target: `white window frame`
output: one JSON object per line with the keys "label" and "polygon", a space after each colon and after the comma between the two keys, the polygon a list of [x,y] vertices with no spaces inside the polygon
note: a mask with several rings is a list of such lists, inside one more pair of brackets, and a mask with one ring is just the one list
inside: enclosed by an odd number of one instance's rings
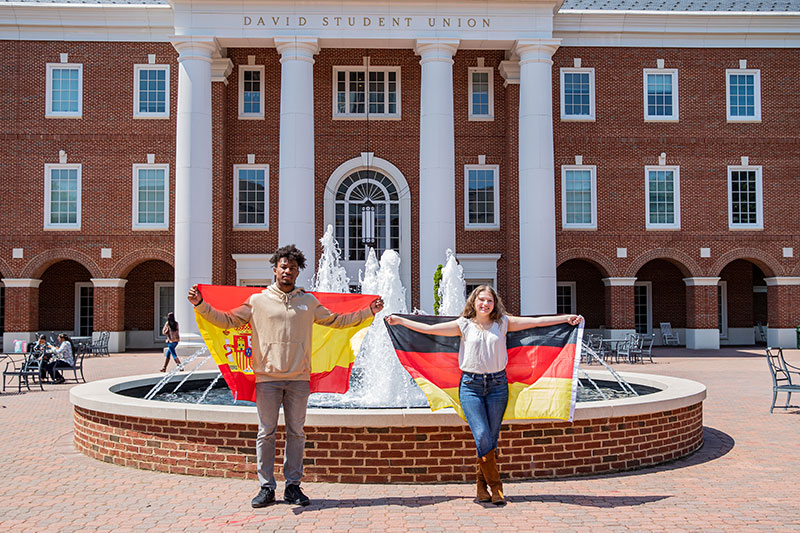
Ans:
{"label": "white window frame", "polygon": [[[655,68],[653,69],[643,69],[643,96],[644,120],[647,122],[679,122],[679,116],[678,69],[661,69]],[[648,75],[656,75],[659,74],[672,74],[673,114],[669,116],[663,115],[649,115],[648,110],[648,86],[647,79]]]}
{"label": "white window frame", "polygon": [[[499,199],[500,195],[499,186],[499,165],[464,165],[464,230],[496,230],[500,228],[500,206]],[[494,175],[493,196],[493,205],[495,217],[494,223],[490,224],[485,224],[469,223],[469,174],[470,170],[492,170]]]}
{"label": "white window frame", "polygon": [[649,335],[653,333],[653,329],[652,312],[653,308],[652,291],[652,281],[638,281],[634,282],[634,286],[642,286],[646,287],[647,301],[647,325],[645,334]]}
{"label": "white window frame", "polygon": [[[46,104],[45,117],[50,118],[82,118],[82,114],[83,108],[82,104],[83,100],[83,64],[75,63],[46,63]],[[52,71],[56,69],[78,69],[78,109],[76,112],[52,111],[53,98],[52,89]]]}
{"label": "white window frame", "polygon": [[160,311],[160,287],[167,287],[172,286],[174,291],[175,282],[154,282],[154,310],[153,308],[154,316],[154,336],[156,341],[164,341],[167,337],[161,333],[164,321],[164,318],[160,316],[159,309]]}
{"label": "white window frame", "polygon": [[721,291],[721,305],[722,303],[721,316],[722,319],[719,325],[720,329],[720,339],[727,339],[729,335],[728,328],[728,310],[727,287],[727,281],[723,280],[718,282],[719,291]]}
{"label": "white window frame", "polygon": [[[726,69],[725,79],[726,95],[725,105],[726,107],[726,118],[728,122],[747,123],[754,123],[761,122],[761,90],[760,69]],[[748,74],[754,75],[754,116],[750,117],[732,116],[730,112],[731,111],[730,100],[730,76]]]}
{"label": "white window frame", "polygon": [[[591,122],[596,120],[595,93],[595,69],[587,67],[566,67],[560,69],[560,112],[562,121],[587,121]],[[589,83],[590,99],[589,103],[590,111],[588,115],[567,115],[565,111],[565,73],[589,73]]]}
{"label": "white window frame", "polygon": [[[401,119],[401,76],[401,67],[397,66],[374,66],[370,65],[369,68],[362,66],[334,66],[332,78],[332,115],[333,119],[345,119],[366,120],[368,116],[370,120],[397,120]],[[369,82],[367,72],[396,72],[396,113],[367,113],[369,106]],[[365,72],[365,113],[339,113],[337,104],[338,84],[337,76],[339,72],[345,72],[346,86],[349,84],[349,72]],[[349,97],[350,93],[348,88],[346,95],[345,109],[349,109]],[[389,103],[387,99],[384,103],[387,110]],[[388,75],[385,82],[388,86]]]}
{"label": "white window frame", "polygon": [[[169,164],[134,164],[132,167],[132,229],[137,230],[165,230],[169,229],[169,206],[170,202],[169,189]],[[138,222],[139,208],[138,196],[139,186],[138,175],[140,170],[164,170],[164,223],[142,223]]]}
{"label": "white window frame", "polygon": [[[238,118],[241,120],[257,120],[264,119],[265,115],[264,105],[265,103],[265,67],[262,65],[238,65]],[[260,72],[260,85],[259,106],[260,112],[256,113],[244,111],[244,78],[245,72],[254,71]]]}
{"label": "white window frame", "polygon": [[576,302],[576,282],[572,281],[567,282],[557,282],[557,287],[563,286],[571,288],[570,295],[570,309],[569,314],[576,314],[577,307]]}
{"label": "white window frame", "polygon": [[75,282],[74,307],[74,323],[73,336],[79,336],[80,330],[80,292],[81,288],[88,287],[94,287],[94,284],[91,282]]}
{"label": "white window frame", "polygon": [[[561,170],[561,200],[562,222],[562,229],[584,229],[597,230],[597,190],[596,165],[562,165]],[[592,219],[591,223],[567,223],[567,216],[566,179],[566,171],[588,171],[591,173],[591,215]]]}
{"label": "white window frame", "polygon": [[[44,193],[44,230],[81,230],[82,194],[82,164],[45,164],[45,173],[44,180],[45,184]],[[72,224],[60,223],[55,224],[50,222],[51,208],[51,203],[50,199],[51,193],[51,172],[56,169],[77,169],[77,206],[76,223]]]}
{"label": "white window frame", "polygon": [[[494,121],[494,69],[491,67],[468,67],[468,120],[471,121]],[[473,73],[488,73],[488,114],[474,114],[473,109]]]}
{"label": "white window frame", "polygon": [[[680,210],[680,166],[645,166],[645,228],[657,230],[666,229],[681,229]],[[649,173],[652,171],[672,171],[674,176],[674,208],[675,218],[674,223],[651,223],[650,220],[651,209],[649,192]]]}
{"label": "white window frame", "polygon": [[[763,195],[762,172],[762,166],[744,165],[733,165],[727,167],[728,205],[728,214],[729,230],[763,230]],[[752,224],[733,223],[732,200],[732,171],[755,171],[756,175],[756,189],[757,219],[756,223]]]}
{"label": "white window frame", "polygon": [[[170,65],[166,64],[134,64],[134,92],[133,117],[136,119],[162,119],[169,118],[170,114]],[[139,75],[142,70],[165,70],[165,112],[143,112],[139,110],[140,98]]]}
{"label": "white window frame", "polygon": [[[269,164],[239,164],[234,166],[233,185],[233,228],[239,230],[269,230]],[[264,202],[265,204],[264,209],[265,219],[263,224],[251,223],[239,223],[239,179],[238,174],[240,170],[264,170],[265,176],[265,182],[264,186],[265,194]]]}

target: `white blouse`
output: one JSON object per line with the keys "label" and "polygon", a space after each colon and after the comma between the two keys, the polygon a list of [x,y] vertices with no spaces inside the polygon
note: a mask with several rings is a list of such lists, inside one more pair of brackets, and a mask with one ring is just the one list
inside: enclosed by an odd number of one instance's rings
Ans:
{"label": "white blouse", "polygon": [[494,373],[504,370],[508,361],[506,345],[506,335],[508,328],[508,318],[504,315],[500,322],[493,322],[489,329],[484,329],[470,319],[463,317],[456,319],[461,331],[461,341],[459,351],[459,366],[462,371],[474,373]]}

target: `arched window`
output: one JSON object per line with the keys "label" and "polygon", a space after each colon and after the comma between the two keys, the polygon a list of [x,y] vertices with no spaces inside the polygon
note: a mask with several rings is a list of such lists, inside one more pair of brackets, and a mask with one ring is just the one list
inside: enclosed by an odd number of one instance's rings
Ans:
{"label": "arched window", "polygon": [[399,196],[395,184],[385,175],[376,171],[359,170],[347,176],[337,188],[335,203],[335,234],[345,260],[355,260],[362,261],[366,259],[366,248],[362,240],[362,207],[369,199],[375,206],[375,224],[376,252],[379,256],[388,248],[399,252],[400,238]]}

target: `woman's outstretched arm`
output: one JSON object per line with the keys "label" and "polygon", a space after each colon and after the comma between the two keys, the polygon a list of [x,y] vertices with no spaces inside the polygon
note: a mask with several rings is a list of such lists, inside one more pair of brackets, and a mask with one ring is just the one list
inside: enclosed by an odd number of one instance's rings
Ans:
{"label": "woman's outstretched arm", "polygon": [[461,331],[456,320],[431,325],[415,321],[395,315],[390,315],[385,318],[387,324],[392,325],[401,325],[407,328],[421,333],[444,336],[461,336]]}
{"label": "woman's outstretched arm", "polygon": [[509,324],[508,325],[508,331],[517,331],[533,327],[541,327],[555,325],[563,323],[568,323],[572,325],[576,325],[583,321],[582,315],[566,314],[562,315],[535,317],[523,317],[508,315]]}

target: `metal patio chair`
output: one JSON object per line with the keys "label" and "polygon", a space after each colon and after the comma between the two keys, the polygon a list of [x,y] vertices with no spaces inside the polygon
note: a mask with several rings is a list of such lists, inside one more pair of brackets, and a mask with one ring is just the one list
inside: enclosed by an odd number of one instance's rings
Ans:
{"label": "metal patio chair", "polygon": [[664,345],[672,345],[676,346],[680,345],[678,334],[673,332],[670,322],[661,322],[660,325],[661,332]]}
{"label": "metal patio chair", "polygon": [[792,381],[792,375],[800,377],[800,368],[786,363],[782,352],[782,348],[776,348],[768,347],[766,350],[766,356],[773,383],[773,393],[772,404],[770,408],[770,414],[774,410],[778,392],[783,392],[787,393],[786,405],[777,407],[784,409],[795,408],[800,408],[799,406],[790,405],[792,393],[800,393],[800,384],[794,384]]}

